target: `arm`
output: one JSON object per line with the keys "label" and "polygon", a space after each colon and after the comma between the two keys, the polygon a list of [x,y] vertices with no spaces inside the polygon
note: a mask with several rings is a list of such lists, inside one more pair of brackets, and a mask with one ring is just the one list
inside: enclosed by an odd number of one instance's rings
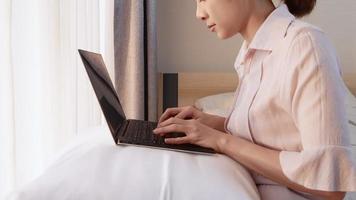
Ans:
{"label": "arm", "polygon": [[213,128],[222,132],[225,132],[224,125],[225,119],[227,118],[215,115],[212,115],[205,113],[206,117],[207,115],[205,122],[202,122],[205,124]]}
{"label": "arm", "polygon": [[309,189],[301,185],[299,185],[289,180],[284,174],[280,165],[279,156],[280,152],[263,147],[249,142],[241,138],[216,130],[193,119],[189,120],[185,120],[173,117],[167,120],[162,122],[160,127],[154,130],[153,132],[162,136],[170,132],[185,132],[187,136],[174,138],[166,138],[165,141],[168,144],[180,144],[189,143],[199,145],[199,146],[212,148],[216,151],[225,154],[250,169],[260,174],[292,189],[308,193],[328,199],[338,200],[343,198],[345,194],[344,192],[328,192]]}
{"label": "arm", "polygon": [[284,175],[280,165],[279,158],[279,151],[273,150],[257,145],[238,137],[228,134],[220,134],[218,141],[218,151],[228,156],[242,164],[248,168],[260,174],[292,189],[322,197],[329,200],[340,200],[344,198],[346,192],[328,192],[316,190],[312,190],[300,185],[296,184],[292,182]]}

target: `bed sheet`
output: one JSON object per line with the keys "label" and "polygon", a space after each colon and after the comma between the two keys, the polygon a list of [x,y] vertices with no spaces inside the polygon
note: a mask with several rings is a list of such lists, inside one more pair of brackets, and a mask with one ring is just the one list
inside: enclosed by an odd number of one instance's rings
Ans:
{"label": "bed sheet", "polygon": [[99,127],[88,133],[66,148],[54,161],[41,176],[11,194],[7,200],[68,200],[121,199],[140,200],[144,199],[161,200],[232,199],[255,200],[260,198],[255,184],[249,173],[242,165],[223,155],[208,156],[140,147],[126,146],[116,146],[113,141],[107,128]]}

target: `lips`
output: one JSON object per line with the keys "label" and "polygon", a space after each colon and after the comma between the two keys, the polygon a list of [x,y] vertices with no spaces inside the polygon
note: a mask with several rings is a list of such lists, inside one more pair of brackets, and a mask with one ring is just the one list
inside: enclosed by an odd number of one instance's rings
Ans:
{"label": "lips", "polygon": [[213,25],[209,25],[207,26],[210,31],[214,31],[215,25],[217,24],[211,24]]}

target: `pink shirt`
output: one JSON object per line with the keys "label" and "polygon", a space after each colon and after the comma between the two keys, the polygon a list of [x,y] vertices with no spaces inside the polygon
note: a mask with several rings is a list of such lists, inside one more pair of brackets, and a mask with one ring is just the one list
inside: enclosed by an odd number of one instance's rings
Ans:
{"label": "pink shirt", "polygon": [[[282,4],[268,17],[259,29],[248,47],[245,41],[234,64],[240,79],[240,84],[235,93],[234,106],[225,122],[225,130],[232,134],[268,148],[280,151],[279,158],[283,173],[292,181],[311,189],[330,191],[356,191],[356,162],[354,157],[352,156],[345,110],[344,97],[346,93],[346,89],[340,74],[339,62],[334,49],[325,35],[320,29],[296,19],[288,10],[285,4]],[[255,182],[265,184],[278,184],[254,173]]]}

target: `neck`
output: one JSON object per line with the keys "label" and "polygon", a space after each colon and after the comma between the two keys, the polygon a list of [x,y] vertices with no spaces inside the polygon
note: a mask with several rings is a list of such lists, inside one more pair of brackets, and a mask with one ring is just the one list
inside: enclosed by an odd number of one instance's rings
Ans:
{"label": "neck", "polygon": [[252,10],[253,8],[254,12],[249,12],[252,13],[248,19],[248,20],[245,27],[241,32],[241,34],[244,39],[247,43],[249,45],[254,37],[259,28],[270,14],[274,11],[275,7],[272,2],[268,1],[258,1],[261,3],[256,3],[251,10]]}

